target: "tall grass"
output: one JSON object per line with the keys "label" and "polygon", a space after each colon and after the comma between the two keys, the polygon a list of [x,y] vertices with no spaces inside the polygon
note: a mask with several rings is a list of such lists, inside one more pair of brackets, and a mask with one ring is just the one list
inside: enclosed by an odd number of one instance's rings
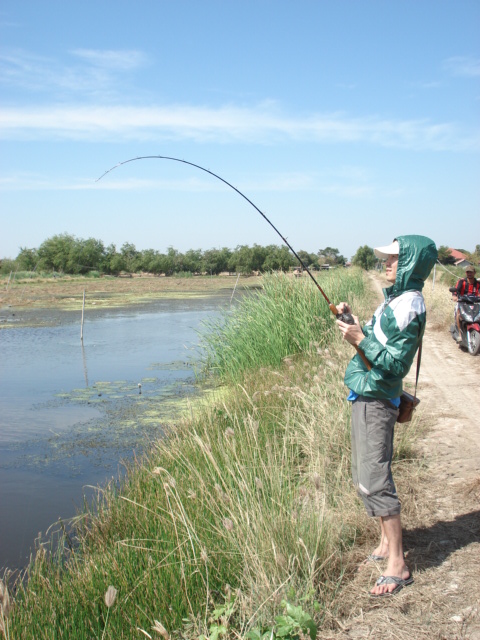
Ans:
{"label": "tall grass", "polygon": [[[206,367],[222,378],[231,382],[240,380],[246,371],[263,366],[276,366],[285,356],[310,350],[313,345],[324,348],[331,339],[332,331],[336,331],[334,319],[326,302],[310,279],[299,280],[280,274],[264,275],[262,290],[253,295],[242,298],[232,312],[219,320],[206,324],[204,361]],[[365,294],[365,286],[361,271],[354,269],[349,271],[340,270],[318,275],[320,283],[330,300],[338,302],[348,300],[356,307]]]}
{"label": "tall grass", "polygon": [[[9,625],[10,638],[68,639],[156,637],[152,629],[157,621],[177,638],[196,638],[202,633],[208,636],[212,607],[230,601],[229,615],[223,620],[226,638],[242,638],[250,628],[272,620],[285,596],[308,607],[314,599],[319,602],[319,620],[327,621],[329,606],[341,582],[344,569],[343,555],[365,528],[363,512],[353,494],[349,478],[349,416],[342,379],[346,361],[353,354],[324,316],[317,294],[309,285],[274,276],[266,279],[263,294],[248,299],[216,329],[217,335],[208,339],[210,364],[227,379],[236,379],[225,394],[177,424],[165,439],[154,444],[148,457],[129,471],[125,484],[119,489],[113,485],[100,492],[96,513],[79,518],[73,552],[60,551],[53,557],[40,549],[28,572],[28,582],[19,582]],[[368,304],[359,307],[365,290],[361,275],[353,270],[325,281],[333,300],[356,297],[356,309],[366,315]],[[114,604],[107,608],[104,598],[110,585],[118,591]],[[257,331],[264,338],[251,345]],[[265,346],[270,328],[274,336]]]}
{"label": "tall grass", "polygon": [[[453,321],[454,311],[454,303],[452,299],[452,295],[447,288],[454,285],[459,278],[465,275],[464,272],[457,277],[452,275],[449,271],[442,270],[437,268],[436,273],[435,281],[433,281],[432,274],[426,282],[422,292],[424,297],[427,309],[427,319],[429,323],[429,327],[436,330],[446,330]],[[461,271],[459,268],[455,271]]]}

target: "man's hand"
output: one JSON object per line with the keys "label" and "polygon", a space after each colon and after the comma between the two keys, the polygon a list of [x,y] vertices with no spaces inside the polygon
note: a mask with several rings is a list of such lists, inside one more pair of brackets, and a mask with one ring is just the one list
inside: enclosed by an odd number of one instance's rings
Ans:
{"label": "man's hand", "polygon": [[[359,320],[357,316],[353,316],[355,323],[354,325],[347,324],[339,320],[336,321],[337,325],[343,336],[344,341],[345,340],[354,346],[358,347],[361,342],[365,337],[359,323]],[[344,313],[345,312],[350,313],[348,305],[346,305],[348,312],[345,308],[340,312]],[[336,307],[340,310],[340,305],[346,303],[341,303]]]}

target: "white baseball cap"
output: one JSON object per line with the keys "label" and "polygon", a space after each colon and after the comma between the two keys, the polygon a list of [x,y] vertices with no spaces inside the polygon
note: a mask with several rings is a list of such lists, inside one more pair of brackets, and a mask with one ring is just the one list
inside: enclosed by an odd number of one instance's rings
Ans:
{"label": "white baseball cap", "polygon": [[381,258],[386,258],[390,255],[399,255],[399,243],[395,239],[390,245],[374,248],[374,252],[377,257],[383,259]]}

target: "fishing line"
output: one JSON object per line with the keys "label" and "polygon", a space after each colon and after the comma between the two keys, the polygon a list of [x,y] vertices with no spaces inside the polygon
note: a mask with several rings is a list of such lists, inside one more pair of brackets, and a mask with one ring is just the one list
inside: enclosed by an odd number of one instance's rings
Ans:
{"label": "fishing line", "polygon": [[461,278],[461,275],[456,274],[448,269],[437,259],[437,264],[439,265],[446,271],[450,274],[454,276],[458,279],[459,278]]}
{"label": "fishing line", "polygon": [[293,254],[300,264],[310,277],[326,301],[332,313],[340,320],[348,324],[355,324],[352,315],[347,313],[339,313],[335,305],[329,299],[311,272],[288,241],[268,218],[248,197],[237,188],[219,175],[197,164],[178,158],[159,155],[151,155],[132,158],[119,163],[103,173],[96,181],[97,182],[109,173],[119,167],[128,163],[139,160],[154,159],[161,159],[173,161],[185,164],[199,169],[211,175],[221,181],[236,192],[248,202],[266,221],[274,230]]}

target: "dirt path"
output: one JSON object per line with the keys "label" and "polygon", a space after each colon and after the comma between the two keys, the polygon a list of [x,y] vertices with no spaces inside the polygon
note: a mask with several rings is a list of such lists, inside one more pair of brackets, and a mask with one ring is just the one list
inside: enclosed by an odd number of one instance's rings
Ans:
{"label": "dirt path", "polygon": [[[403,496],[406,507],[403,520],[405,530],[404,539],[408,563],[414,573],[415,583],[393,598],[371,599],[366,591],[386,566],[382,564],[363,570],[350,585],[351,595],[342,606],[344,616],[337,621],[338,631],[322,638],[374,638],[460,640],[480,640],[480,357],[473,357],[462,351],[451,338],[447,330],[435,331],[426,327],[418,393],[421,400],[420,419],[428,425],[427,433],[420,444],[425,458],[425,467],[411,496]],[[375,286],[381,290],[380,278],[372,275]],[[413,384],[415,374],[413,366],[407,380]]]}

